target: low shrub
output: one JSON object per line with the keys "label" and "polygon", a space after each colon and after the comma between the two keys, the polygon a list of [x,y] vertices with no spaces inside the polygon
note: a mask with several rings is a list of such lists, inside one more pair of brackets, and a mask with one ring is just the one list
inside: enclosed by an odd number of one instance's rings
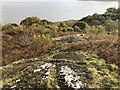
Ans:
{"label": "low shrub", "polygon": [[31,16],[33,17],[28,17],[21,21],[20,24],[21,25],[27,26],[31,26],[32,24],[39,23],[40,22],[40,18],[39,18],[35,16]]}
{"label": "low shrub", "polygon": [[2,31],[6,31],[11,30],[15,27],[19,25],[12,23],[7,23],[9,24],[4,24],[6,25],[2,26]]}

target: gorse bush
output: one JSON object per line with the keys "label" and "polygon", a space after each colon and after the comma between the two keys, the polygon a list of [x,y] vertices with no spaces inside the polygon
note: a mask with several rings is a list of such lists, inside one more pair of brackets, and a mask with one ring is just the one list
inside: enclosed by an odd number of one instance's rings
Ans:
{"label": "gorse bush", "polygon": [[4,24],[6,25],[2,26],[2,31],[6,31],[11,30],[15,27],[19,26],[18,25],[14,23],[7,23],[9,24]]}
{"label": "gorse bush", "polygon": [[58,26],[59,30],[60,31],[65,32],[70,31],[74,31],[74,29],[70,26],[68,26],[64,23],[66,22],[60,22]]}
{"label": "gorse bush", "polygon": [[74,26],[74,31],[79,32],[81,32],[81,30],[78,26]]}
{"label": "gorse bush", "polygon": [[60,22],[59,28],[60,27],[67,27],[67,26],[64,22]]}
{"label": "gorse bush", "polygon": [[20,24],[21,25],[29,26],[33,24],[41,22],[39,21],[41,20],[37,17],[33,16],[32,17],[28,17],[21,21]]}
{"label": "gorse bush", "polygon": [[118,22],[110,19],[109,19],[107,20],[106,20],[104,24],[106,31],[110,32],[115,31],[119,29]]}
{"label": "gorse bush", "polygon": [[46,20],[42,20],[39,22],[39,26],[40,25],[46,26],[51,24],[52,23]]}
{"label": "gorse bush", "polygon": [[40,34],[36,33],[37,34],[33,34],[33,42],[36,43],[43,45],[46,44],[50,44],[51,43],[51,39],[50,39],[49,35]]}
{"label": "gorse bush", "polygon": [[105,27],[100,25],[98,26],[91,26],[91,27],[90,31],[96,34],[103,33],[101,32],[105,32]]}
{"label": "gorse bush", "polygon": [[68,26],[69,27],[59,27],[59,31],[65,32],[70,31],[74,31],[74,29],[73,28]]}
{"label": "gorse bush", "polygon": [[75,24],[74,23],[73,28],[76,26],[80,28],[81,30],[85,30],[86,26],[87,26],[85,22],[79,22]]}

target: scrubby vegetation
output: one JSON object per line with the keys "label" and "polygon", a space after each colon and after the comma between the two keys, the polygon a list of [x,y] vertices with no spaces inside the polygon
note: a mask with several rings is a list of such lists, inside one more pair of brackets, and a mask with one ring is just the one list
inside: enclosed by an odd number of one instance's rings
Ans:
{"label": "scrubby vegetation", "polygon": [[3,73],[3,75],[0,81],[0,88],[5,89],[11,89],[18,88],[22,89],[31,88],[41,88],[45,89],[54,88],[93,88],[112,88],[116,89],[119,88],[119,81],[120,75],[119,68],[120,64],[119,59],[120,54],[119,50],[120,44],[118,40],[120,38],[118,30],[119,30],[118,24],[119,22],[119,9],[114,8],[110,8],[103,14],[96,14],[82,18],[81,20],[71,20],[60,22],[53,22],[46,20],[40,18],[35,16],[24,18],[20,23],[20,25],[13,23],[6,24],[0,27],[1,28],[0,33],[2,37],[2,51],[2,65],[0,69]]}
{"label": "scrubby vegetation", "polygon": [[[15,62],[10,65],[5,66],[1,68],[1,70],[3,73],[3,77],[1,81],[0,80],[1,86],[0,84],[1,88],[6,89],[6,88],[13,89],[17,88],[22,89],[32,88],[47,89],[60,89],[60,88],[64,90],[64,88],[74,89],[83,88],[96,88],[109,89],[111,88],[116,89],[120,88],[119,83],[120,83],[119,80],[120,76],[119,75],[118,66],[114,64],[110,64],[106,63],[104,59],[98,58],[100,57],[93,53],[84,52],[77,50],[79,51],[67,52],[61,51],[59,52],[55,51],[57,52],[52,51],[52,54],[48,56],[30,59],[25,59],[18,61]],[[13,65],[14,69],[12,72],[8,72],[12,67]]]}

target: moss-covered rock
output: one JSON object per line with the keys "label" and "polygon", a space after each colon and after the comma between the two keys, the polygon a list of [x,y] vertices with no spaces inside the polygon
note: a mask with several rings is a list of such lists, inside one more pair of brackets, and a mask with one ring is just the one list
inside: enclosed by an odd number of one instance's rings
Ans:
{"label": "moss-covered rock", "polygon": [[[4,89],[8,88],[11,89],[18,88],[22,89],[33,88],[40,88],[47,89],[52,88],[56,89],[65,88],[75,88],[73,89],[80,88],[120,88],[119,83],[120,83],[119,80],[120,77],[118,73],[118,67],[114,64],[110,64],[106,63],[103,59],[98,59],[100,58],[96,55],[92,53],[77,51],[75,52],[61,52],[54,54],[50,55],[52,56],[48,58],[43,58],[31,59],[21,60],[9,65],[1,67],[0,71],[1,70],[3,74],[3,75],[0,81],[0,88]],[[56,55],[61,55],[59,54],[64,53],[61,58],[62,59],[57,59]]]}

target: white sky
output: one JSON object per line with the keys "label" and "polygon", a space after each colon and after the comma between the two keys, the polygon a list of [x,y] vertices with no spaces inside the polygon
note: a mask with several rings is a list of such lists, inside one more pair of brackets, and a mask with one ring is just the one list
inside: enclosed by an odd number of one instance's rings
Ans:
{"label": "white sky", "polygon": [[[3,23],[8,23],[8,22],[16,22],[19,23],[20,20],[22,20],[23,18],[26,18],[27,16],[29,16],[29,15],[32,16],[33,15],[35,16],[35,15],[39,17],[48,19],[48,20],[57,21],[57,20],[66,20],[66,19],[72,19],[73,18],[73,19],[80,19],[82,17],[90,14],[93,14],[93,13],[104,13],[107,8],[112,7],[114,6],[118,8],[118,3],[117,0],[109,1],[105,3],[105,2],[102,2],[102,0],[101,1],[98,1],[96,0],[96,1],[90,1],[90,2],[88,2],[89,0],[88,1],[83,1],[83,2],[79,3],[79,5],[81,5],[80,7],[82,7],[80,8],[80,12],[82,11],[82,13],[76,13],[75,15],[71,15],[71,13],[69,13],[69,10],[72,10],[73,7],[71,6],[71,7],[67,8],[66,4],[63,3],[63,4],[59,4],[63,6],[59,6],[59,9],[54,9],[54,7],[56,8],[57,6],[56,7],[55,6],[49,7],[46,6],[46,8],[43,8],[43,7],[45,7],[45,6],[42,5],[42,6],[39,6],[38,8],[35,9],[34,8],[31,8],[33,11],[32,11],[28,9],[27,13],[25,10],[26,10],[26,8],[25,9],[19,9],[19,8],[23,8],[23,4],[22,7],[19,6],[17,7],[17,6],[15,7],[14,6],[16,5],[15,3],[13,3],[13,5],[9,5],[9,3],[8,4],[6,2],[78,2],[83,0],[0,0],[0,2],[2,1],[2,3],[0,3],[0,24],[1,22]],[[4,5],[4,10],[2,9],[2,3],[5,3],[5,5]],[[49,8],[53,8],[51,10],[57,10],[53,12],[53,11],[49,11]],[[53,13],[55,12],[58,13],[58,15],[57,14],[53,17],[54,14]],[[65,7],[66,12],[61,12],[65,10],[61,10],[64,9],[64,7]],[[40,10],[36,10],[40,8],[43,8],[43,10],[41,9]],[[38,11],[39,13],[34,12],[35,10]],[[49,15],[49,13],[46,13],[46,12],[50,12],[51,15]],[[63,15],[60,16],[61,13],[63,13]],[[86,12],[84,10],[89,10]],[[2,22],[2,18],[4,22]],[[78,7],[76,3],[76,6]],[[46,8],[48,9],[47,11]],[[5,6],[6,4],[7,6]],[[35,6],[36,8],[37,6]],[[83,8],[82,10],[81,8]],[[44,11],[43,13],[42,11]],[[84,6],[87,5],[87,6]],[[71,8],[71,9],[68,9]],[[45,12],[46,9],[46,12]],[[52,15],[51,12],[52,12]],[[17,5],[19,5],[17,4]],[[36,5],[34,4],[34,5]],[[58,11],[58,10],[60,10]],[[92,10],[90,11],[90,10]],[[2,13],[4,13],[2,14]],[[4,15],[2,16],[2,15]],[[27,4],[26,4],[27,5]],[[58,4],[57,4],[58,5]],[[64,6],[65,5],[65,6]],[[27,7],[27,6],[26,6]],[[75,7],[75,6],[74,6]],[[60,8],[61,7],[61,8]],[[74,10],[74,9],[73,9]],[[3,11],[2,11],[3,10]],[[83,11],[82,11],[83,10]],[[70,11],[71,12],[71,11]],[[41,12],[41,13],[40,13]],[[78,15],[77,15],[78,14]],[[70,16],[71,15],[71,16]],[[65,16],[66,16],[66,17]]]}
{"label": "white sky", "polygon": [[2,2],[73,2],[78,1],[80,0],[2,0]]}
{"label": "white sky", "polygon": [[120,1],[118,0],[0,0],[0,1],[5,2],[69,2],[82,1]]}

